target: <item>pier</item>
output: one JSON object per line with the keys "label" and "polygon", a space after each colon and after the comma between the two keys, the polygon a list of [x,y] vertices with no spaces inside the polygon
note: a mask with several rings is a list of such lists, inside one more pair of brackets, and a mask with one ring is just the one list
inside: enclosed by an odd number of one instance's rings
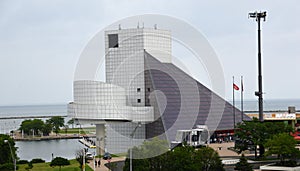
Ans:
{"label": "pier", "polygon": [[[5,117],[1,116],[0,115],[0,120],[3,119],[3,120],[6,119],[28,119],[43,118],[50,118],[54,116],[57,116],[55,115],[45,115],[47,116],[43,115],[45,116],[3,116]],[[67,117],[67,115],[61,115],[63,116],[58,116],[61,117]]]}
{"label": "pier", "polygon": [[[55,134],[48,136],[40,136],[34,137],[30,136],[26,137],[23,137],[19,134],[13,137],[12,138],[16,141],[35,141],[48,140],[65,139],[79,139],[83,137],[83,135],[77,134],[61,135],[53,135]],[[88,136],[93,138],[97,136],[90,134]],[[92,148],[91,146],[90,148]]]}
{"label": "pier", "polygon": [[77,140],[84,145],[89,148],[96,148],[96,143],[92,140],[88,138],[90,137],[82,137],[84,138]]}

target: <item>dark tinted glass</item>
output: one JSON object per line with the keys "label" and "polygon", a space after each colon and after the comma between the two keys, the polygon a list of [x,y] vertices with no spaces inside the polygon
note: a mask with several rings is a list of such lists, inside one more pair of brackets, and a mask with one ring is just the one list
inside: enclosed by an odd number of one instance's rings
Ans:
{"label": "dark tinted glass", "polygon": [[117,48],[118,46],[118,34],[109,34],[108,36],[109,44],[109,48]]}

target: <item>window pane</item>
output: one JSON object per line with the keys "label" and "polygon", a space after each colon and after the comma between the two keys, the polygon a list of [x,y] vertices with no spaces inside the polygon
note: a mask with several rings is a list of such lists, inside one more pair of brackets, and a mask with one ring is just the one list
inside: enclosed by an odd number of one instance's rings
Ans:
{"label": "window pane", "polygon": [[117,48],[118,46],[118,34],[109,34],[108,36],[109,44],[109,48]]}

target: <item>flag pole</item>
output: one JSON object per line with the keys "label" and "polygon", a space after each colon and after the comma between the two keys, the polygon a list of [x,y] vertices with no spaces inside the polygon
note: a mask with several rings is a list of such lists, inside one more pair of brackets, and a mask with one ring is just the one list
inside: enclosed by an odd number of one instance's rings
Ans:
{"label": "flag pole", "polygon": [[241,120],[243,123],[243,115],[244,111],[243,106],[243,90],[244,92],[243,83],[243,76],[241,76]]}
{"label": "flag pole", "polygon": [[232,86],[233,92],[233,127],[235,131],[235,94],[234,90],[235,92],[234,85],[234,75],[233,77],[233,82]]}

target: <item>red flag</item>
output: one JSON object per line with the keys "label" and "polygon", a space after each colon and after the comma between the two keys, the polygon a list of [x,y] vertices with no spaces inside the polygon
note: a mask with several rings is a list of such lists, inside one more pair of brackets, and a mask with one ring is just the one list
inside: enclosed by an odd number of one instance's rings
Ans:
{"label": "red flag", "polygon": [[235,84],[233,84],[234,91],[235,90],[239,90],[239,87]]}

